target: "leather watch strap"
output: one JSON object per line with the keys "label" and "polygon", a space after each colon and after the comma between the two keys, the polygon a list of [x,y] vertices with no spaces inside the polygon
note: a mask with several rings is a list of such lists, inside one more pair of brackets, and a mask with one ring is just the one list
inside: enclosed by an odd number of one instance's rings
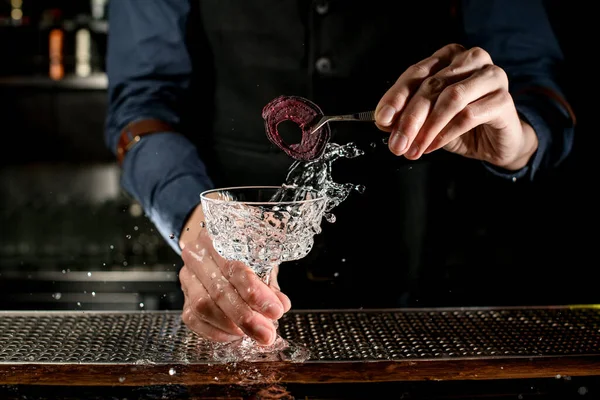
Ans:
{"label": "leather watch strap", "polygon": [[126,154],[133,146],[139,142],[142,136],[154,133],[163,132],[173,132],[173,128],[169,124],[157,119],[144,119],[140,120],[137,120],[130,123],[122,130],[117,147],[117,160],[120,166],[122,164]]}

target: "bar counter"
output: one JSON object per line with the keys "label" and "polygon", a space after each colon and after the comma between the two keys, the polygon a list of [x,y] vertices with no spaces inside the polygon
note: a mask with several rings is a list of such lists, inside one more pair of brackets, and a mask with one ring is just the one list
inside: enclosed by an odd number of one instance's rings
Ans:
{"label": "bar counter", "polygon": [[219,362],[212,358],[211,346],[186,328],[178,311],[115,312],[94,311],[68,312],[46,311],[0,312],[0,385],[20,387],[52,386],[57,387],[226,387],[250,387],[268,384],[289,385],[355,384],[469,381],[528,381],[578,377],[593,379],[600,376],[600,307],[592,305],[572,306],[355,310],[294,310],[285,315],[278,326],[281,335],[292,342],[306,345],[310,351],[310,359],[300,363],[286,361],[281,355],[258,362]]}

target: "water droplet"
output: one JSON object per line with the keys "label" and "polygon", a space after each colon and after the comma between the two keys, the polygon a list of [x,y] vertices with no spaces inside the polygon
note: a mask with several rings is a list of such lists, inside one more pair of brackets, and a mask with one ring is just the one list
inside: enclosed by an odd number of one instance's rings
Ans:
{"label": "water droplet", "polygon": [[377,144],[375,142],[371,142],[370,145],[372,148],[376,148]]}
{"label": "water droplet", "polygon": [[119,377],[118,379],[120,383],[121,383],[125,382],[126,378],[124,377]]}
{"label": "water droplet", "polygon": [[382,143],[385,145],[387,145],[389,141],[389,137],[385,137],[383,138],[382,139]]}
{"label": "water droplet", "polygon": [[126,234],[126,237],[128,240],[132,238],[132,235],[128,234],[127,236]]}
{"label": "water droplet", "polygon": [[94,291],[93,290],[91,294],[93,298],[94,297],[96,296],[96,292]]}
{"label": "water droplet", "polygon": [[366,188],[364,185],[356,185],[355,188],[355,190],[361,194],[363,194],[365,192]]}
{"label": "water droplet", "polygon": [[59,292],[52,294],[52,296],[55,300],[59,300],[62,296],[61,293],[57,293]]}
{"label": "water droplet", "polygon": [[77,307],[81,307],[81,303],[79,302],[77,302]]}
{"label": "water droplet", "polygon": [[175,238],[175,234],[173,233],[172,232],[169,236],[170,239],[174,239]]}
{"label": "water droplet", "polygon": [[133,230],[134,229],[136,231],[138,231],[139,227],[138,229],[138,226],[134,226]]}
{"label": "water droplet", "polygon": [[517,178],[513,176],[512,178],[512,182],[516,182],[517,180]]}
{"label": "water droplet", "polygon": [[138,304],[140,305],[139,306],[140,308],[144,308],[144,303],[142,302]]}
{"label": "water droplet", "polygon": [[336,216],[334,214],[330,213],[325,213],[324,216],[327,222],[331,223],[335,223],[336,219]]}
{"label": "water droplet", "polygon": [[64,274],[66,274],[66,270],[63,269],[62,272]]}
{"label": "water droplet", "polygon": [[114,249],[114,245],[110,245],[109,247],[111,250]]}
{"label": "water droplet", "polygon": [[174,368],[170,368],[169,371],[169,375],[173,376],[174,375],[176,374],[176,370]]}
{"label": "water droplet", "polygon": [[214,380],[217,381],[220,379],[218,377],[214,377]]}
{"label": "water droplet", "polygon": [[87,274],[88,277],[91,277],[92,275],[91,271],[90,273],[89,271]]}
{"label": "water droplet", "polygon": [[339,273],[339,272],[336,272],[332,275],[337,278],[337,276],[338,278],[340,274]]}
{"label": "water droplet", "polygon": [[589,392],[588,391],[587,387],[583,387],[583,386],[578,389],[578,394],[581,395],[585,395]]}

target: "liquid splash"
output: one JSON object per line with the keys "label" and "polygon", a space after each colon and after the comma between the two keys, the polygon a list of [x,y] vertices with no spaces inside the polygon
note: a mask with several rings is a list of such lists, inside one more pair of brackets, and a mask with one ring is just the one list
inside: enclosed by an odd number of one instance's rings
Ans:
{"label": "liquid splash", "polygon": [[354,190],[362,194],[365,190],[365,185],[335,182],[332,177],[332,166],[335,161],[343,158],[350,159],[363,155],[364,151],[358,148],[355,143],[351,142],[342,145],[329,142],[326,147],[323,155],[317,159],[309,161],[297,160],[290,166],[285,182],[273,198],[272,201],[286,201],[304,199],[307,192],[316,191],[328,198],[325,213],[325,219],[329,222],[335,222],[335,216],[330,212],[342,203]]}

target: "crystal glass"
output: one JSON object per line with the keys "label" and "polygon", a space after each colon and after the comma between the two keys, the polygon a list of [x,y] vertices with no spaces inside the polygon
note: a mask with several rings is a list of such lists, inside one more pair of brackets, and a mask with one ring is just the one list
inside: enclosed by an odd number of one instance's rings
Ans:
{"label": "crystal glass", "polygon": [[[240,261],[249,266],[267,286],[273,268],[284,262],[303,258],[312,250],[315,234],[321,233],[321,224],[327,205],[327,197],[315,190],[282,186],[247,186],[215,189],[203,192],[200,197],[205,217],[206,227],[216,250],[226,259]],[[251,349],[255,352],[277,352],[291,345],[283,339],[279,335],[272,346],[262,346],[245,336],[241,344],[246,350]]]}

